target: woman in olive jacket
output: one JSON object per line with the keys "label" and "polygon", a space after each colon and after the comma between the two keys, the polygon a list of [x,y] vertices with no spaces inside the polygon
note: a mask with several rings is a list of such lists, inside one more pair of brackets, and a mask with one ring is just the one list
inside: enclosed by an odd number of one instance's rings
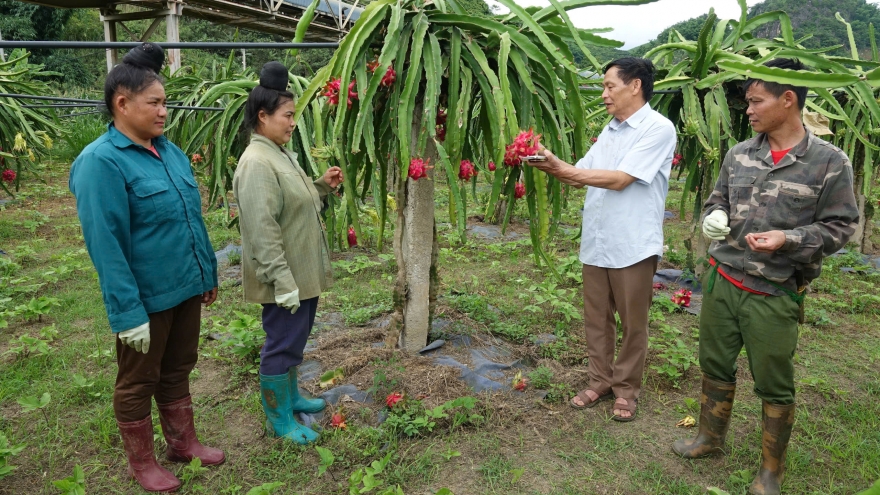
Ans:
{"label": "woman in olive jacket", "polygon": [[233,190],[238,203],[242,241],[243,288],[246,301],[263,304],[262,321],[267,337],[261,353],[260,372],[262,402],[267,418],[267,432],[303,445],[314,441],[318,434],[294,420],[297,412],[315,413],[326,406],[324,400],[303,398],[298,390],[296,367],[302,362],[304,348],[314,322],[319,295],[332,281],[329,249],[321,218],[322,200],[344,180],[339,167],[332,167],[314,182],[298,164],[296,154],[284,147],[291,137],[295,125],[293,96],[287,89],[289,80],[287,68],[277,62],[269,62],[262,68],[259,85],[252,90],[245,107],[245,125],[252,133],[249,145],[241,156],[233,180]]}

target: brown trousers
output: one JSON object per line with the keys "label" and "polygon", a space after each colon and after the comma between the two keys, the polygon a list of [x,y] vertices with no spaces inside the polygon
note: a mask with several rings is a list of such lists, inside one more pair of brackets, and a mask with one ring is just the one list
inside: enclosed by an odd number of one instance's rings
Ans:
{"label": "brown trousers", "polygon": [[118,371],[113,400],[116,418],[120,422],[140,421],[151,414],[151,398],[155,396],[157,404],[167,404],[183,398],[189,395],[189,375],[197,362],[202,296],[197,295],[170,309],[148,315],[150,322],[150,345],[148,354],[144,354],[116,340]]}
{"label": "brown trousers", "polygon": [[[610,269],[587,265],[583,265],[585,331],[589,359],[588,370],[589,388],[602,395],[611,390],[615,397],[629,399],[639,398],[648,344],[648,316],[653,294],[653,278],[659,261],[655,255],[630,266],[619,269]],[[619,314],[623,332],[622,343],[615,361],[617,330],[615,311]]]}

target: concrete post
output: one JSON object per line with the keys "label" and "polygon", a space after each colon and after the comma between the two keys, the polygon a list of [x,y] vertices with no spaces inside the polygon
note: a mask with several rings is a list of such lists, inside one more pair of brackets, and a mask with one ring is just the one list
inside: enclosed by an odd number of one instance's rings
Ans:
{"label": "concrete post", "polygon": [[[398,274],[394,292],[395,313],[390,330],[389,340],[396,338],[399,347],[409,352],[416,352],[426,346],[437,295],[438,278],[437,267],[438,248],[435,219],[433,170],[428,177],[415,181],[405,176],[400,178],[401,186],[398,190],[398,220],[394,238],[394,248],[398,266]],[[421,110],[417,104],[412,132],[413,140],[412,150],[416,151],[416,138],[419,134]],[[423,158],[429,158],[431,163],[437,163],[437,152],[430,139]]]}

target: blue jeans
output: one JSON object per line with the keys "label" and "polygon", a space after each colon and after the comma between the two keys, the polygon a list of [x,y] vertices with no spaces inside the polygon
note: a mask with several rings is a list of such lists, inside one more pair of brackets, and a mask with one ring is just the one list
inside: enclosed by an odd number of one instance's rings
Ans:
{"label": "blue jeans", "polygon": [[266,334],[266,341],[261,351],[260,374],[272,376],[286,374],[291,367],[298,366],[303,360],[303,352],[314,323],[318,302],[318,297],[301,301],[300,306],[295,313],[274,304],[263,304],[262,319],[263,327]]}

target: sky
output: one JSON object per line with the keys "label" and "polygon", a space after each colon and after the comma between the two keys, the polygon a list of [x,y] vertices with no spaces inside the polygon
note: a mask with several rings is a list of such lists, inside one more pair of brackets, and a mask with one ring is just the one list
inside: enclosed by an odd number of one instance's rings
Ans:
{"label": "sky", "polygon": [[[740,10],[737,0],[659,0],[654,3],[635,6],[594,6],[568,11],[569,16],[577,27],[581,29],[611,27],[614,31],[601,35],[610,38],[625,42],[623,49],[629,49],[645,43],[653,39],[666,28],[678,22],[705,14],[713,7],[720,19],[739,19]],[[549,0],[515,0],[520,6],[550,6]],[[503,13],[508,10],[491,0],[486,1],[491,5],[498,5]],[[746,0],[749,7],[762,0]],[[879,4],[880,0],[867,0],[871,3]]]}

